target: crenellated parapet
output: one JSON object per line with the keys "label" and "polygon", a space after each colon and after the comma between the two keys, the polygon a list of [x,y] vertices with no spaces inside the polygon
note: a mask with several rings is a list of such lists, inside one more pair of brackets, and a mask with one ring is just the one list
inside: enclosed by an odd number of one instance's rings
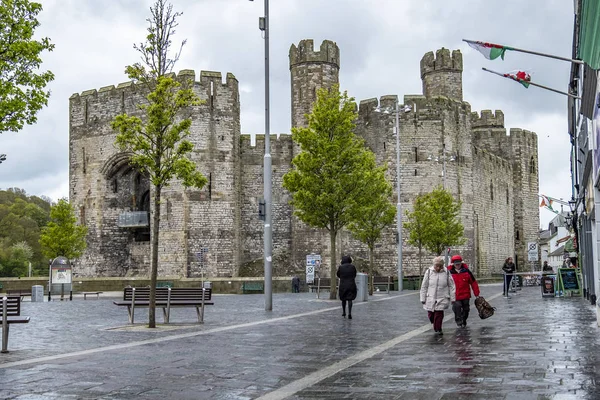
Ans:
{"label": "crenellated parapet", "polygon": [[436,51],[435,57],[432,51],[427,53],[423,56],[420,65],[421,77],[423,85],[423,94],[428,97],[435,96],[445,96],[459,101],[463,101],[462,88],[462,78],[463,64],[462,55],[459,50],[455,50],[450,53],[450,50],[443,48]]}
{"label": "crenellated parapet", "polygon": [[340,65],[340,52],[339,48],[335,42],[328,40],[324,40],[321,45],[319,51],[314,51],[314,43],[312,39],[306,39],[299,42],[298,46],[292,44],[289,51],[289,63],[290,69],[298,64],[307,63],[325,63],[333,65],[339,69]]}
{"label": "crenellated parapet", "polygon": [[482,110],[480,114],[476,112],[472,112],[471,117],[471,126],[473,129],[492,128],[504,128],[504,113],[500,110],[496,110],[495,113],[490,110]]}
{"label": "crenellated parapet", "polygon": [[451,54],[449,49],[442,48],[437,50],[435,56],[433,52],[431,51],[425,54],[422,59],[420,64],[421,78],[428,74],[438,72],[463,72],[463,60],[460,50],[454,50]]}

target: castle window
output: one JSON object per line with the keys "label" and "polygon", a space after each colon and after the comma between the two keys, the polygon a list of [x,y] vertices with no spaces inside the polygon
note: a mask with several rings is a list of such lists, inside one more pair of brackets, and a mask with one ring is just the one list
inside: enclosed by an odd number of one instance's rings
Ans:
{"label": "castle window", "polygon": [[111,183],[112,187],[112,189],[113,193],[117,193],[118,191],[118,182],[116,178],[114,179],[113,179]]}
{"label": "castle window", "polygon": [[414,171],[414,176],[417,176],[418,175],[418,171],[416,168]]}
{"label": "castle window", "polygon": [[385,152],[386,150],[386,144],[387,143],[383,142],[383,148]]}
{"label": "castle window", "polygon": [[416,147],[414,148],[415,156],[415,162],[419,162],[418,155],[418,148]]}
{"label": "castle window", "polygon": [[518,240],[520,240],[519,234],[519,230],[517,230],[515,235],[515,239]]}
{"label": "castle window", "polygon": [[209,199],[212,199],[212,173],[209,173],[208,186],[208,193]]}
{"label": "castle window", "polygon": [[86,171],[86,160],[85,147],[82,147],[82,156],[83,172],[85,175]]}
{"label": "castle window", "polygon": [[506,203],[508,206],[509,202],[509,191],[507,187],[506,192]]}
{"label": "castle window", "polygon": [[490,192],[491,200],[494,200],[493,183],[491,182],[490,182]]}
{"label": "castle window", "polygon": [[528,172],[532,173],[535,173],[536,171],[536,167],[534,157],[531,157],[530,164],[530,171]]}

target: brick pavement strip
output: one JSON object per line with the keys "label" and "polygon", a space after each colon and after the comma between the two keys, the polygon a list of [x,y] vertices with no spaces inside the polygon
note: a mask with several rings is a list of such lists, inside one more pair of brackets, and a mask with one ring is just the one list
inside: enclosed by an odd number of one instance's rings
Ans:
{"label": "brick pavement strip", "polygon": [[23,303],[23,314],[31,316],[30,325],[11,329],[9,353],[0,355],[0,398],[13,399],[254,399],[258,398],[323,399],[540,399],[561,398],[600,399],[599,380],[600,337],[593,308],[581,298],[542,299],[537,287],[524,288],[509,299],[493,297],[502,289],[498,286],[482,285],[483,294],[498,310],[489,320],[480,320],[473,306],[467,329],[455,328],[451,315],[447,315],[442,338],[433,334],[415,292],[373,296],[369,302],[356,304],[351,321],[342,318],[339,302],[315,299],[314,294],[276,294],[273,299],[274,311],[265,312],[263,295],[216,295],[215,306],[207,309],[204,325],[190,324],[196,316],[189,310],[178,310],[171,318],[177,323],[167,329],[150,330],[137,323],[134,329],[128,327],[126,312],[112,305],[112,298],[105,297],[93,302],[76,299],[72,302]]}

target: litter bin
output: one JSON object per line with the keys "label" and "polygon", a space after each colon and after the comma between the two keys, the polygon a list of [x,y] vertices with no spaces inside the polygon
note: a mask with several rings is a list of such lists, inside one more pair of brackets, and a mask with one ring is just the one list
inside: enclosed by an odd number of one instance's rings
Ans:
{"label": "litter bin", "polygon": [[212,282],[210,281],[204,281],[203,284],[203,288],[208,289],[212,289]]}
{"label": "litter bin", "polygon": [[368,301],[368,275],[364,273],[357,273],[355,280],[357,287],[357,297],[355,301]]}
{"label": "litter bin", "polygon": [[34,285],[33,287],[32,285],[31,297],[31,301],[34,302],[42,302],[44,301],[43,296],[44,298],[44,289],[42,285]]}

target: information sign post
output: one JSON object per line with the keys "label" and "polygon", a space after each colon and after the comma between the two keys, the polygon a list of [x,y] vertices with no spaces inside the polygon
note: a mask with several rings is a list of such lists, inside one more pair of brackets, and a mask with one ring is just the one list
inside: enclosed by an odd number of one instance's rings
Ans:
{"label": "information sign post", "polygon": [[48,301],[51,301],[52,293],[61,293],[61,301],[64,300],[64,295],[67,290],[69,293],[69,300],[72,300],[72,265],[66,257],[58,256],[50,264],[50,272],[48,294]]}

